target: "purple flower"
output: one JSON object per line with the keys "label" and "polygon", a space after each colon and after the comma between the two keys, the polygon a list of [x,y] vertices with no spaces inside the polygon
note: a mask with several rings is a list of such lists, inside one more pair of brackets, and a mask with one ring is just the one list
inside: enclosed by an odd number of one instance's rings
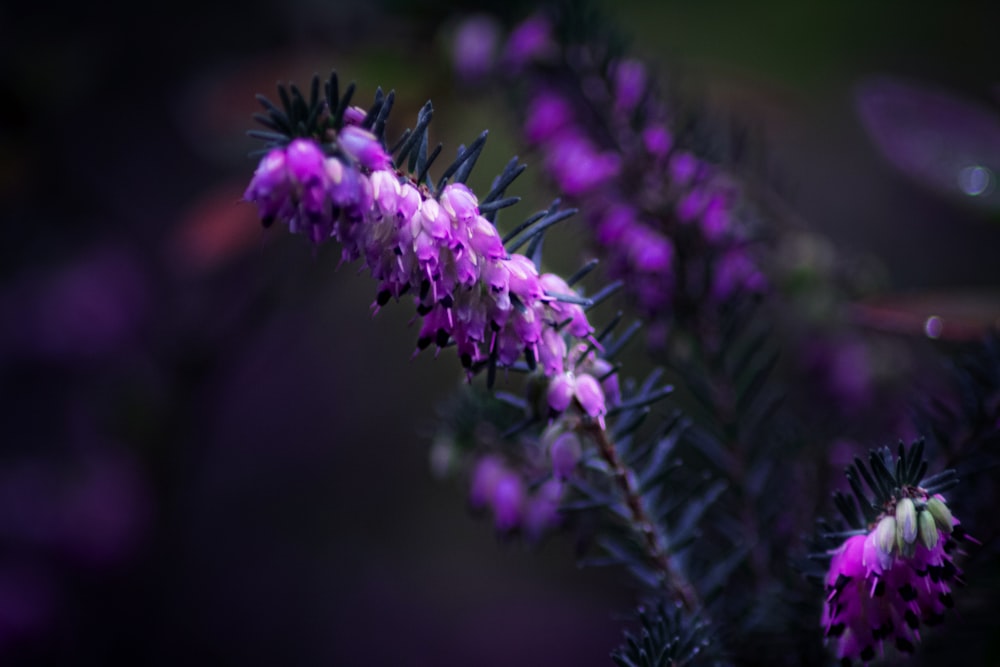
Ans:
{"label": "purple flower", "polygon": [[833,552],[829,570],[825,580],[827,596],[821,621],[828,641],[834,644],[836,657],[844,661],[859,659],[867,663],[883,652],[883,644],[890,641],[899,652],[912,653],[920,639],[919,626],[941,624],[945,610],[953,606],[950,583],[958,580],[961,573],[954,564],[951,555],[959,538],[964,536],[956,521],[940,510],[937,504],[946,507],[938,495],[934,512],[929,509],[926,498],[900,498],[894,511],[887,511],[869,533],[852,536]]}
{"label": "purple flower", "polygon": [[538,345],[538,360],[546,376],[553,377],[563,372],[567,349],[566,342],[563,336],[552,327],[546,327],[542,329],[541,339]]}
{"label": "purple flower", "polygon": [[669,169],[672,183],[680,187],[685,187],[693,181],[699,170],[700,166],[698,159],[689,153],[683,152],[677,152],[671,158],[669,164]]}
{"label": "purple flower", "polygon": [[460,78],[468,82],[475,82],[489,74],[495,62],[500,34],[500,29],[496,20],[489,15],[479,14],[464,19],[457,28],[452,45],[452,53],[453,65]]}
{"label": "purple flower", "polygon": [[573,374],[570,370],[554,377],[550,383],[547,396],[548,405],[554,413],[561,413],[567,410],[574,400],[584,413],[591,417],[603,422],[603,416],[606,412],[606,406],[604,394],[600,384],[597,379],[586,373]]}
{"label": "purple flower", "polygon": [[498,457],[491,455],[485,455],[478,460],[472,472],[469,495],[470,504],[476,508],[481,508],[491,504],[494,497],[497,484],[504,472],[503,462]]}
{"label": "purple flower", "polygon": [[571,130],[564,130],[549,143],[546,165],[562,191],[571,196],[582,195],[610,181],[618,175],[620,168],[620,156],[614,151],[600,152],[584,134]]}
{"label": "purple flower", "polygon": [[265,227],[270,225],[275,218],[279,216],[290,203],[292,184],[286,166],[286,158],[284,149],[273,149],[261,161],[244,195],[245,200],[257,203],[259,214]]}
{"label": "purple flower", "polygon": [[493,494],[493,507],[495,523],[497,530],[503,532],[508,532],[517,528],[522,519],[525,501],[525,493],[522,481],[519,475],[512,471],[503,471],[496,483]]}
{"label": "purple flower", "polygon": [[545,17],[536,15],[525,20],[512,31],[504,48],[503,61],[513,68],[517,69],[532,60],[543,59],[549,56],[554,50],[551,34],[551,25]]}
{"label": "purple flower", "polygon": [[347,153],[364,167],[371,170],[388,168],[391,164],[391,160],[379,140],[371,132],[354,125],[347,125],[339,131],[337,138],[338,143]]}
{"label": "purple flower", "polygon": [[485,259],[502,259],[507,255],[497,228],[485,218],[477,214],[470,222],[468,227],[469,245],[476,254]]}
{"label": "purple flower", "polygon": [[719,243],[727,234],[730,230],[731,224],[729,206],[726,196],[720,193],[709,194],[708,200],[702,212],[700,221],[703,235],[709,243]]}
{"label": "purple flower", "polygon": [[363,122],[367,115],[366,109],[356,106],[350,106],[345,109],[343,120],[345,126],[360,126]]}
{"label": "purple flower", "polygon": [[668,129],[662,125],[657,124],[646,127],[642,133],[643,144],[646,150],[652,155],[658,158],[663,158],[668,154],[673,144],[673,139]]}
{"label": "purple flower", "polygon": [[440,203],[454,223],[458,223],[463,228],[468,227],[475,217],[479,215],[478,202],[477,198],[467,186],[461,183],[453,183],[445,186],[439,197]]}
{"label": "purple flower", "polygon": [[588,374],[580,374],[577,378],[577,382],[575,392],[575,397],[586,414],[593,418],[602,418],[606,411],[605,399],[603,391],[599,382],[592,376]]}
{"label": "purple flower", "polygon": [[263,158],[243,198],[257,203],[260,216],[265,226],[269,226],[276,218],[288,224],[292,233],[304,233],[316,244],[329,237],[333,229],[334,215],[329,195],[331,166],[327,162],[319,145],[309,139],[296,139],[283,149],[274,149]]}
{"label": "purple flower", "polygon": [[540,143],[548,141],[560,131],[572,123],[574,116],[573,110],[567,101],[562,97],[554,93],[546,91],[534,97],[528,109],[524,126],[525,138],[532,143]]}
{"label": "purple flower", "polygon": [[[340,132],[340,146],[356,161],[324,156],[320,145],[307,139],[295,140],[284,149],[277,149],[264,158],[245,196],[257,202],[262,218],[284,220],[292,232],[305,234],[316,244],[332,236],[342,244],[343,261],[362,259],[379,285],[373,311],[408,292],[416,295],[418,315],[424,318],[418,339],[418,351],[434,343],[438,349],[453,344],[471,377],[473,365],[492,354],[500,366],[510,366],[524,354],[530,363],[540,361],[547,375],[562,373],[567,346],[563,335],[589,336],[593,330],[581,308],[549,298],[544,284],[558,289],[560,294],[572,294],[567,284],[551,275],[542,280],[534,263],[522,254],[508,255],[495,225],[480,214],[476,195],[461,182],[448,185],[435,197],[395,171],[372,133],[350,125]],[[569,324],[565,334],[555,327],[568,318]]]}

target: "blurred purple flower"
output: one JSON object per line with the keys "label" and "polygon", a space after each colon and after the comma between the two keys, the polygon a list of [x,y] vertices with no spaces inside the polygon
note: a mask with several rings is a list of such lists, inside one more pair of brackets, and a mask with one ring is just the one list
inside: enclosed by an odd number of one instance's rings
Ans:
{"label": "blurred purple flower", "polygon": [[503,54],[503,63],[517,70],[532,60],[544,59],[552,54],[555,48],[551,34],[552,27],[548,19],[540,15],[535,15],[530,17],[517,26],[509,35]]}
{"label": "blurred purple flower", "polygon": [[455,70],[461,79],[468,83],[479,81],[491,72],[495,64],[500,36],[500,27],[496,19],[486,14],[477,14],[464,19],[457,27],[452,45],[452,57]]}

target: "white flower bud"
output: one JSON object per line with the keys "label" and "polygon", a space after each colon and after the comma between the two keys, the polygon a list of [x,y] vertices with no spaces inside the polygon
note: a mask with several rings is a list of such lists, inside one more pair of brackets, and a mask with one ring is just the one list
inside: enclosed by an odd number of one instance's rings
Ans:
{"label": "white flower bud", "polygon": [[927,549],[933,549],[937,544],[939,537],[939,533],[936,526],[936,522],[932,514],[925,510],[918,512],[918,524],[921,541]]}
{"label": "white flower bud", "polygon": [[950,534],[953,529],[953,518],[950,510],[943,500],[936,495],[928,499],[927,504],[927,510],[934,519],[938,528],[946,533]]}
{"label": "white flower bud", "polygon": [[902,551],[903,543],[908,545],[913,544],[917,536],[917,521],[916,510],[912,499],[908,498],[901,498],[896,505],[896,518],[897,540],[901,542],[900,548]]}

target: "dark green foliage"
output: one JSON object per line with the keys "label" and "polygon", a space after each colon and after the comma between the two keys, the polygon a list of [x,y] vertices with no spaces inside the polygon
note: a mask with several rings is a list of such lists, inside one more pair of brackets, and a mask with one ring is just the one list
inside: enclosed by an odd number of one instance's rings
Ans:
{"label": "dark green foliage", "polygon": [[625,644],[610,653],[612,660],[620,667],[693,667],[725,664],[708,622],[696,615],[688,615],[679,607],[669,608],[661,603],[650,609],[641,606],[636,612],[640,626],[636,633],[625,631]]}

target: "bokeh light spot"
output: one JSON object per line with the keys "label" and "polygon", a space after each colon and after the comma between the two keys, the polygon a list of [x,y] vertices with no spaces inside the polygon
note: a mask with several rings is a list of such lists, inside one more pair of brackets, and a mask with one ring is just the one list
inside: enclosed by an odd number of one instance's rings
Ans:
{"label": "bokeh light spot", "polygon": [[925,334],[932,339],[936,339],[940,337],[943,329],[943,322],[939,316],[929,316],[926,321],[924,327]]}
{"label": "bokeh light spot", "polygon": [[992,189],[994,179],[991,170],[985,167],[978,165],[971,165],[960,170],[958,174],[958,185],[964,193],[970,196],[978,196],[989,193]]}

